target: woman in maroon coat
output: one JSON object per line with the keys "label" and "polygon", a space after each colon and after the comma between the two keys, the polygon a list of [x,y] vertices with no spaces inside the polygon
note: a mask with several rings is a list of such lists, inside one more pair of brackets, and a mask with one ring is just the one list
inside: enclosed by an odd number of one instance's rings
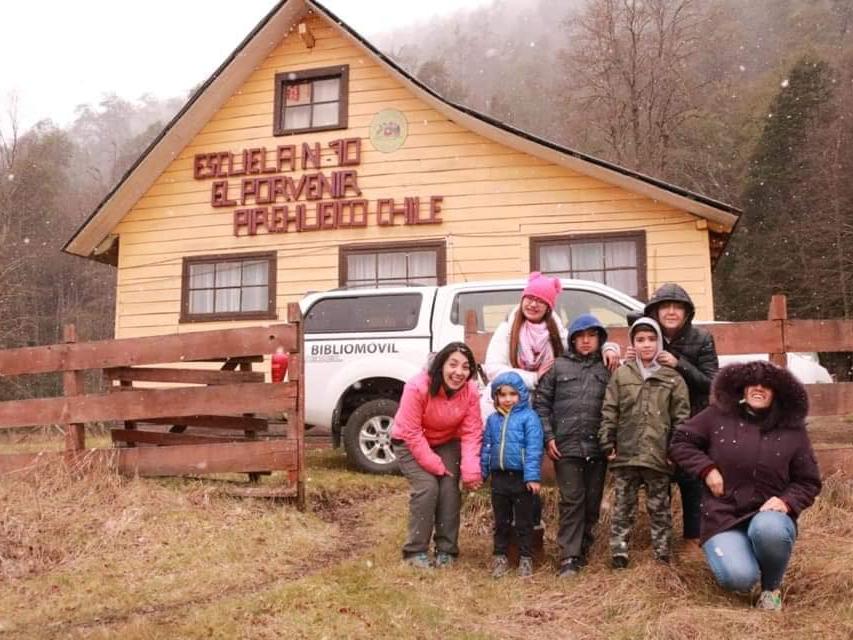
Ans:
{"label": "woman in maroon coat", "polygon": [[711,406],[678,427],[671,440],[670,457],[675,463],[704,481],[701,528],[702,549],[718,583],[729,591],[748,592],[760,579],[762,591],[756,606],[764,609],[781,610],[780,588],[796,538],[796,519],[803,510],[812,504],[821,487],[820,475],[805,426],[808,402],[804,387],[786,370],[770,363],[760,361],[726,366],[714,379]]}

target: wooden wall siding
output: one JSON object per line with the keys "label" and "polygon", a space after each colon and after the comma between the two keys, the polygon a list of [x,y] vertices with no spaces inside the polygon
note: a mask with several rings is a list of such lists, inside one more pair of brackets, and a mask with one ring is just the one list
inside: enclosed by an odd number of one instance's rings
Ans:
{"label": "wooden wall siding", "polygon": [[[127,337],[228,327],[235,323],[178,324],[183,256],[278,249],[277,305],[283,316],[286,303],[299,299],[306,291],[337,287],[339,243],[436,238],[447,239],[448,281],[521,277],[529,270],[529,236],[646,229],[649,292],[666,280],[681,281],[696,301],[698,318],[711,319],[713,306],[707,231],[697,229],[695,216],[487,140],[456,125],[414,97],[370,59],[317,17],[309,18],[317,43],[308,51],[297,35],[289,35],[188,145],[115,229],[121,238],[118,268],[116,337]],[[281,143],[324,142],[343,137],[362,137],[362,160],[357,169],[359,186],[367,198],[445,195],[441,226],[378,228],[372,218],[363,229],[233,237],[232,209],[217,211],[210,206],[211,180],[193,180],[192,159],[196,153],[264,146],[270,149]],[[283,137],[272,136],[273,78],[277,72],[344,64],[350,64],[349,129]],[[374,114],[387,107],[404,111],[409,123],[409,135],[402,149],[386,154],[373,150],[366,130]],[[323,151],[323,164],[332,165],[332,150]]]}

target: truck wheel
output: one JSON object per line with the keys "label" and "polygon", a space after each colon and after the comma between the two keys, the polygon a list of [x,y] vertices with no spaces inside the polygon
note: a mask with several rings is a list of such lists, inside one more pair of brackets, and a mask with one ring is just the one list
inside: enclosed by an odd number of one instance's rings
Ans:
{"label": "truck wheel", "polygon": [[348,460],[359,469],[366,472],[386,474],[396,472],[398,468],[397,460],[392,448],[390,431],[398,406],[398,402],[390,399],[376,399],[363,403],[349,416],[344,433],[344,444]]}

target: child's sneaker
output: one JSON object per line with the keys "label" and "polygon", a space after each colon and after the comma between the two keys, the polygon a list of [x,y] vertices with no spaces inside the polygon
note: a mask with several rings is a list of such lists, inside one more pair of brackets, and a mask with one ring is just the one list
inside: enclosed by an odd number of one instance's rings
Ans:
{"label": "child's sneaker", "polygon": [[521,556],[519,559],[519,563],[517,573],[518,577],[524,578],[533,576],[533,561],[532,557],[528,556]]}
{"label": "child's sneaker", "polygon": [[509,571],[509,565],[507,555],[498,554],[493,557],[491,574],[493,578],[500,578],[506,575]]}
{"label": "child's sneaker", "polygon": [[575,576],[579,573],[583,565],[580,557],[569,557],[561,562],[558,575],[561,578],[567,578]]}
{"label": "child's sneaker", "polygon": [[754,607],[758,609],[773,611],[781,611],[782,607],[781,591],[777,589],[778,590],[763,590],[760,595]]}
{"label": "child's sneaker", "polygon": [[443,552],[437,552],[435,557],[435,561],[434,566],[439,569],[449,568],[452,567],[455,561],[455,557],[449,553]]}
{"label": "child's sneaker", "polygon": [[423,552],[421,553],[417,553],[407,557],[403,560],[410,566],[420,569],[430,569],[432,566],[428,554]]}
{"label": "child's sneaker", "polygon": [[624,569],[628,567],[629,562],[627,556],[621,555],[613,555],[611,561],[611,567],[614,569]]}

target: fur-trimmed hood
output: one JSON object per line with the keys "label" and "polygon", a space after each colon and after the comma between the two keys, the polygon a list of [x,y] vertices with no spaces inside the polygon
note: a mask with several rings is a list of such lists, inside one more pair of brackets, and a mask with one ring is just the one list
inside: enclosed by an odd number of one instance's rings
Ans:
{"label": "fur-trimmed hood", "polygon": [[745,386],[760,384],[773,389],[774,397],[771,412],[773,417],[767,427],[789,429],[803,429],[809,406],[805,388],[788,370],[766,361],[752,361],[754,362],[731,364],[721,369],[714,379],[712,389],[713,402],[724,411],[734,413],[739,411]]}

